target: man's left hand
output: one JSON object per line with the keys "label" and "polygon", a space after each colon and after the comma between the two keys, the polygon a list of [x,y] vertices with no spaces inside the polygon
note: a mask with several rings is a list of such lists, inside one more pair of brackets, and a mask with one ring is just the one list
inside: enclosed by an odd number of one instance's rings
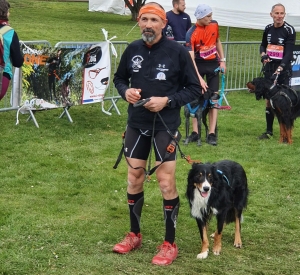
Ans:
{"label": "man's left hand", "polygon": [[274,73],[275,74],[280,74],[283,70],[284,69],[280,66],[279,66]]}
{"label": "man's left hand", "polygon": [[152,112],[158,112],[163,109],[167,105],[168,97],[151,97],[149,102],[148,102],[143,106],[147,109]]}

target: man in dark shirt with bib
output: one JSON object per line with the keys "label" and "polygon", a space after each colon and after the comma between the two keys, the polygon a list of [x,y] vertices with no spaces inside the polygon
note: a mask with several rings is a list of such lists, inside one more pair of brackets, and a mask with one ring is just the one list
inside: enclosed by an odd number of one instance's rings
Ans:
{"label": "man in dark shirt with bib", "polygon": [[[289,85],[290,79],[292,74],[291,67],[291,62],[293,58],[293,50],[296,38],[296,33],[294,27],[284,21],[285,14],[285,7],[281,4],[277,4],[273,6],[270,14],[273,19],[273,23],[266,26],[264,31],[260,48],[261,61],[264,65],[263,70],[265,78],[268,79],[278,75],[277,83],[282,84]],[[271,105],[269,100],[266,100],[266,120],[267,128],[265,133],[258,137],[258,139],[270,139],[273,135],[273,126],[274,116]]]}

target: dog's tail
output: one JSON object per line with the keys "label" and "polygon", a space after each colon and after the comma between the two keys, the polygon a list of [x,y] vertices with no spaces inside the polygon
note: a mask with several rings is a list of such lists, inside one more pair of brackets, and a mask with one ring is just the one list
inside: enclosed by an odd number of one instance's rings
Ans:
{"label": "dog's tail", "polygon": [[[236,216],[235,217],[236,213],[236,210],[233,208],[231,208],[227,213],[226,220],[225,218],[225,223],[228,224],[234,222],[235,222]],[[240,219],[241,224],[243,221],[243,215],[241,214]]]}
{"label": "dog's tail", "polygon": [[236,209],[232,208],[227,212],[227,214],[225,222],[227,224],[231,223],[235,221],[235,210]]}

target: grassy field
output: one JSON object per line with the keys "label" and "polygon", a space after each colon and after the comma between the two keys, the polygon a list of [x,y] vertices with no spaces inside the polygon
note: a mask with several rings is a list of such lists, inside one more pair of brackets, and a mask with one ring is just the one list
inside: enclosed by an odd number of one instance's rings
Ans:
{"label": "grassy field", "polygon": [[[104,28],[109,32],[109,38],[115,35],[118,37],[113,41],[132,41],[141,37],[138,27],[133,28],[136,24],[136,22],[131,21],[129,16],[115,15],[96,12],[88,12],[88,2],[69,2],[43,1],[23,0],[25,1],[11,0],[11,16],[10,21],[12,25],[17,31],[21,40],[25,41],[30,40],[48,40],[53,46],[60,41],[98,41],[103,39],[103,35],[101,29]],[[246,29],[230,28],[230,41],[259,41],[261,38],[262,31],[258,30],[250,30]],[[226,38],[227,27],[221,27],[221,39],[223,42]]]}
{"label": "grassy field", "polygon": [[[20,125],[15,125],[16,111],[0,112],[1,144],[0,179],[0,275],[49,275],[147,274],[163,275],[167,274],[240,275],[299,275],[300,257],[299,231],[300,227],[300,196],[299,185],[300,123],[296,120],[293,145],[278,144],[279,126],[274,122],[274,138],[267,141],[259,141],[255,138],[265,130],[264,102],[255,100],[254,95],[244,92],[231,92],[226,96],[233,110],[219,111],[219,146],[213,147],[203,142],[202,148],[193,143],[181,148],[185,154],[203,162],[231,159],[243,164],[247,174],[250,192],[248,207],[244,214],[242,229],[243,249],[233,248],[234,226],[229,224],[224,230],[222,255],[216,256],[210,253],[208,259],[202,261],[195,259],[201,245],[196,223],[190,216],[187,201],[185,197],[186,179],[190,166],[182,159],[178,160],[176,179],[181,200],[176,239],[179,249],[178,259],[169,267],[159,267],[151,265],[151,260],[163,239],[164,227],[161,196],[154,176],[145,185],[145,202],[142,220],[143,245],[141,249],[128,255],[118,255],[111,252],[113,245],[121,239],[129,226],[126,199],[126,163],[123,158],[117,170],[112,169],[121,148],[121,137],[126,124],[126,102],[119,101],[120,116],[113,112],[112,116],[103,115],[99,104],[83,105],[70,108],[73,124],[65,118],[59,119],[60,109],[35,114],[41,128],[36,128],[32,121],[26,122],[27,115],[20,115]],[[26,0],[21,1],[11,0],[11,22],[22,40],[49,40],[53,45],[59,41],[93,41],[102,38],[100,31],[103,27],[120,40],[130,41],[140,36],[136,28],[127,38],[126,34],[134,24],[128,17],[87,12],[87,3],[74,3]],[[259,40],[262,32],[250,30],[252,40]],[[236,35],[241,41],[246,31],[235,29]],[[215,229],[215,218],[210,223],[210,233]],[[180,129],[184,133],[183,124]]]}

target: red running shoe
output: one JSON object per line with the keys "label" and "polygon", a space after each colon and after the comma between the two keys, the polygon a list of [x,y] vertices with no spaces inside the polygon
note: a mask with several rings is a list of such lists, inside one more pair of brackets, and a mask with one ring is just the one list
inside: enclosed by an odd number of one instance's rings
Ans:
{"label": "red running shoe", "polygon": [[136,234],[132,232],[129,232],[121,242],[117,244],[113,247],[113,251],[117,253],[124,254],[125,254],[129,252],[134,249],[140,248],[141,246],[142,240],[142,236],[139,232],[136,236]]}
{"label": "red running shoe", "polygon": [[169,242],[164,241],[164,243],[159,247],[157,248],[160,250],[157,255],[153,257],[152,262],[152,264],[159,265],[168,265],[172,263],[177,257],[178,253],[178,248],[176,244],[174,242],[172,246]]}

